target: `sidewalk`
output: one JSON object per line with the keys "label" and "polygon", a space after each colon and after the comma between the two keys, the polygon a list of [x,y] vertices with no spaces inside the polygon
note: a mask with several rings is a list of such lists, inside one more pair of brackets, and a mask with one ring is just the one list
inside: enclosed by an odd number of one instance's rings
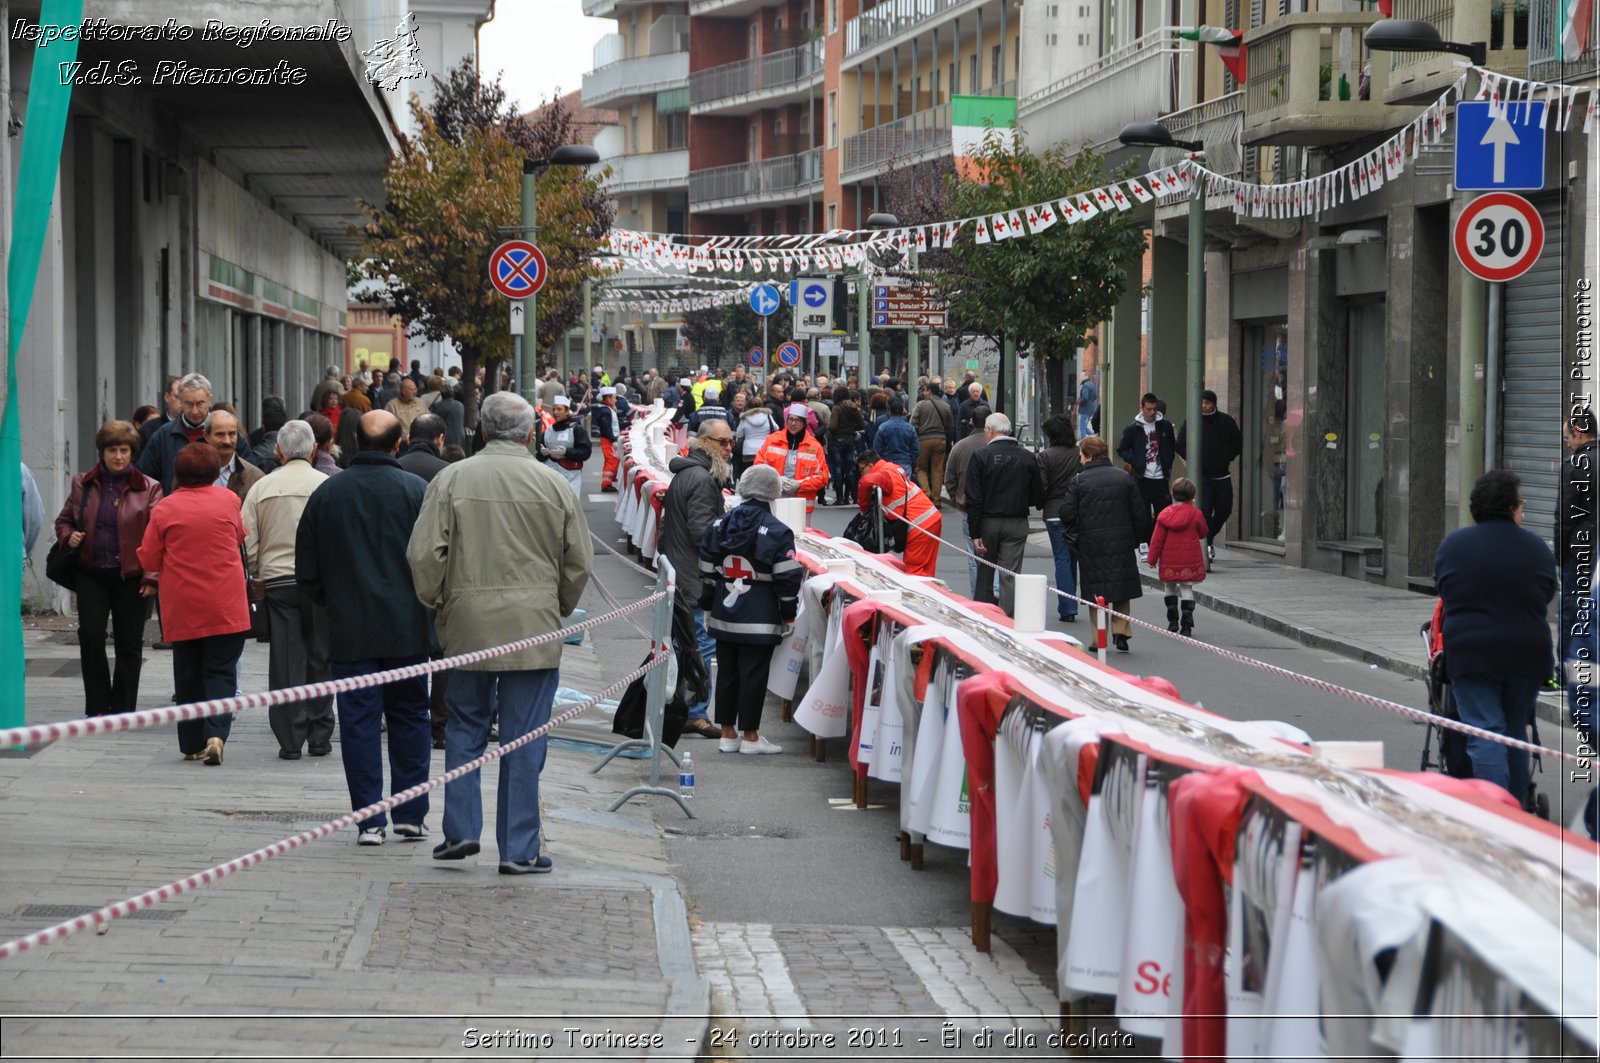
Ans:
{"label": "sidewalk", "polygon": [[[1418,629],[1432,616],[1435,599],[1429,595],[1289,566],[1249,549],[1219,546],[1213,570],[1194,590],[1201,607],[1241,620],[1313,648],[1330,650],[1405,676],[1425,679],[1428,657]],[[1553,691],[1540,696],[1537,711],[1539,720],[1565,726],[1561,695]],[[1151,570],[1140,566],[1144,587],[1159,592],[1161,583]]]}
{"label": "sidewalk", "polygon": [[[119,1056],[171,1051],[278,1056],[362,1054],[368,1056],[607,1054],[682,1055],[703,1045],[711,990],[696,973],[685,906],[647,804],[636,801],[611,814],[606,806],[644,775],[639,761],[616,760],[596,777],[587,771],[599,758],[571,740],[611,743],[608,715],[594,710],[557,730],[541,782],[547,847],[557,866],[550,876],[513,878],[497,876],[493,821],[497,767],[485,771],[483,854],[458,864],[434,862],[444,794],[430,793],[429,840],[358,848],[349,829],[113,924],[103,937],[88,931],[0,963],[0,1055]],[[0,884],[0,940],[6,940],[169,882],[314,826],[349,809],[340,756],[280,762],[264,708],[236,715],[224,766],[181,762],[171,727],[64,741],[30,754],[0,757],[0,842],[7,852]],[[27,627],[30,723],[71,718],[82,711],[75,634]],[[593,694],[605,671],[591,644],[564,649],[562,685]],[[171,691],[170,653],[146,649],[142,705],[160,704]],[[267,646],[251,641],[244,652],[242,687],[264,690]],[[444,753],[435,751],[431,773],[442,774]]]}

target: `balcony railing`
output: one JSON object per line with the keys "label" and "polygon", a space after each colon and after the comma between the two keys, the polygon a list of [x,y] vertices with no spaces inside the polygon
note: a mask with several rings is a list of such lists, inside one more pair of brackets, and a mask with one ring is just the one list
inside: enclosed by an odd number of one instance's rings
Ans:
{"label": "balcony railing", "polygon": [[[1588,40],[1588,48],[1580,55],[1564,55],[1561,40],[1567,17],[1568,0],[1532,0],[1526,5],[1528,77],[1534,80],[1562,83],[1593,79],[1596,71],[1596,51],[1600,44],[1600,30],[1596,30],[1592,20]],[[1600,6],[1591,11],[1591,21],[1600,11]],[[1513,21],[1513,42],[1517,23]]]}
{"label": "balcony railing", "polygon": [[722,103],[778,94],[805,86],[822,75],[824,42],[819,39],[785,50],[717,66],[694,73],[690,80],[690,107],[698,112]]}
{"label": "balcony railing", "polygon": [[603,37],[595,44],[592,54],[592,69],[598,70],[624,59],[626,54],[626,45],[624,37],[620,34],[614,33]]}
{"label": "balcony railing", "polygon": [[797,154],[694,171],[689,174],[689,201],[697,210],[715,204],[738,205],[768,199],[792,199],[815,187],[819,189],[823,179],[821,149],[815,148]]}
{"label": "balcony railing", "polygon": [[953,9],[971,4],[971,0],[884,0],[875,7],[847,21],[845,28],[845,56],[850,56],[914,29],[923,23]]}
{"label": "balcony railing", "polygon": [[1183,44],[1174,27],[1164,27],[1142,36],[1051,85],[1019,101],[1018,115],[1036,149],[1062,144],[1073,150],[1086,141],[1096,145],[1114,139],[1123,126],[1133,121],[1148,121],[1193,102],[1186,98],[1179,72],[1184,59]]}
{"label": "balcony railing", "polygon": [[[1528,68],[1529,9],[1523,0],[1394,0],[1393,18],[1424,20],[1436,26],[1443,40],[1467,43],[1483,42],[1488,46],[1487,67],[1513,76],[1524,76]],[[1459,57],[1449,53],[1389,53],[1376,57],[1376,63],[1385,65],[1389,73],[1384,99],[1388,103],[1418,102],[1435,97],[1460,76],[1461,70],[1455,64]]]}
{"label": "balcony railing", "polygon": [[619,156],[606,160],[612,170],[611,178],[606,182],[607,190],[616,194],[684,187],[688,181],[688,153],[685,149]]}
{"label": "balcony railing", "polygon": [[[888,165],[907,165],[950,154],[952,150],[951,117],[950,104],[944,103],[869,129],[844,139],[841,176],[846,179],[863,176]],[[1015,80],[981,91],[979,95],[1007,96],[1015,93]]]}
{"label": "balcony railing", "polygon": [[[1384,103],[1389,69],[1380,58],[1375,63],[1365,48],[1364,32],[1382,16],[1375,11],[1360,13],[1314,13],[1285,15],[1246,36],[1251,65],[1245,91],[1243,140],[1248,145],[1321,145],[1343,143],[1398,128],[1415,117],[1415,108]],[[1341,57],[1351,56],[1347,73]]]}
{"label": "balcony railing", "polygon": [[586,106],[601,106],[630,97],[650,95],[684,85],[688,78],[688,52],[675,52],[618,61],[583,75],[582,98]]}
{"label": "balcony railing", "polygon": [[657,18],[650,26],[647,33],[647,40],[650,54],[660,54],[672,52],[687,52],[689,45],[690,24],[687,15],[670,15]]}

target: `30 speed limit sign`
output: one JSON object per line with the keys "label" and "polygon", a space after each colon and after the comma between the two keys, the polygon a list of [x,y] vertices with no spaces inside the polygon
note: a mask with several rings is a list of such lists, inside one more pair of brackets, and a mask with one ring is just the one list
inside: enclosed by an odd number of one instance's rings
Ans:
{"label": "30 speed limit sign", "polygon": [[1493,192],[1479,197],[1468,203],[1457,221],[1454,232],[1454,245],[1457,258],[1470,273],[1486,281],[1499,282],[1514,279],[1529,270],[1542,253],[1545,240],[1544,225],[1536,209],[1527,199],[1511,193]]}

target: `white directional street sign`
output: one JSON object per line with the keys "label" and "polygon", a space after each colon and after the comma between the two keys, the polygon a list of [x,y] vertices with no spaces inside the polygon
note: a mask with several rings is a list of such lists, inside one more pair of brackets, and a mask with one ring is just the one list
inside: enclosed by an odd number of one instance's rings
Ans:
{"label": "white directional street sign", "polygon": [[769,316],[777,311],[781,304],[780,294],[776,286],[769,284],[761,284],[752,289],[749,296],[749,303],[753,311],[763,317]]}
{"label": "white directional street sign", "polygon": [[525,336],[525,311],[523,301],[517,300],[509,303],[510,311],[509,323],[510,335],[515,336]]}
{"label": "white directional street sign", "polygon": [[1496,106],[1488,100],[1458,104],[1454,185],[1459,190],[1538,190],[1544,188],[1545,131],[1542,126],[1545,103],[1503,103]]}
{"label": "white directional street sign", "polygon": [[795,332],[799,334],[829,334],[833,328],[833,284],[829,278],[798,278],[791,284],[791,296],[793,304],[795,321]]}

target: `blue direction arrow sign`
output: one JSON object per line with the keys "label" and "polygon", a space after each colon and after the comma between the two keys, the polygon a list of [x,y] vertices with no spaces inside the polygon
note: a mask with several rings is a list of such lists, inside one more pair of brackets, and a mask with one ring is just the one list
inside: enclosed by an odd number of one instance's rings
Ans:
{"label": "blue direction arrow sign", "polygon": [[801,348],[793,341],[782,343],[776,352],[776,359],[784,366],[791,367],[799,364],[802,356]]}
{"label": "blue direction arrow sign", "polygon": [[801,289],[801,297],[806,306],[813,308],[822,307],[829,300],[829,292],[826,286],[820,283],[808,283]]}
{"label": "blue direction arrow sign", "polygon": [[776,286],[769,284],[761,284],[752,289],[749,296],[749,304],[752,310],[759,315],[765,317],[775,313],[781,303],[780,295]]}
{"label": "blue direction arrow sign", "polygon": [[1496,110],[1489,100],[1458,104],[1454,185],[1461,190],[1538,190],[1544,187],[1545,130],[1541,128],[1545,103],[1504,103]]}

